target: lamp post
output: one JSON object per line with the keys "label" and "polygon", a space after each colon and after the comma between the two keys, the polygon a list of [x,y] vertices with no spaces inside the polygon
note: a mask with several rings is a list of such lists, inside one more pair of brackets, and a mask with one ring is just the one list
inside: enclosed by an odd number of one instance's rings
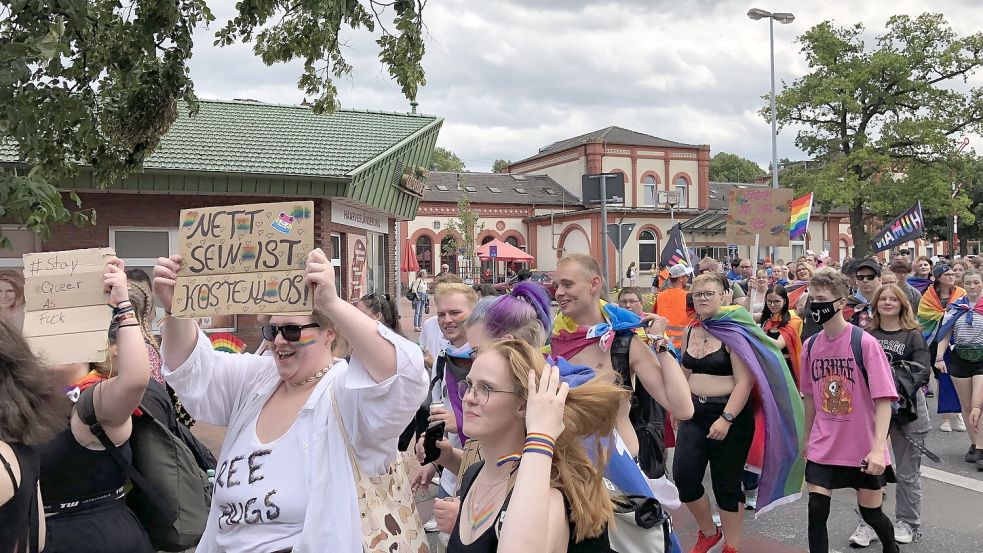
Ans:
{"label": "lamp post", "polygon": [[761,9],[755,8],[747,11],[747,16],[753,20],[759,20],[765,18],[769,19],[770,41],[771,87],[771,116],[772,134],[771,138],[772,152],[772,186],[777,189],[778,185],[777,144],[777,124],[775,78],[774,32],[774,21],[778,21],[783,24],[788,24],[794,21],[795,16],[790,13],[773,13]]}

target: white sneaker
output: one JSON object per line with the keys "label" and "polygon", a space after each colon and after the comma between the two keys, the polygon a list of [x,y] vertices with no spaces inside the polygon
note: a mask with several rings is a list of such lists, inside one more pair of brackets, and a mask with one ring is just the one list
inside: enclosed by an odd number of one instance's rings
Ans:
{"label": "white sneaker", "polygon": [[915,533],[909,524],[901,520],[897,520],[894,525],[894,533],[895,539],[898,544],[910,544],[914,539]]}
{"label": "white sneaker", "polygon": [[722,523],[721,522],[720,514],[716,512],[712,514],[712,520],[715,525],[719,527],[720,527]]}
{"label": "white sneaker", "polygon": [[424,525],[424,529],[426,533],[437,533],[439,530],[435,518],[431,517]]}
{"label": "white sneaker", "polygon": [[745,509],[750,510],[756,510],[757,495],[756,491],[752,494],[746,494]]}
{"label": "white sneaker", "polygon": [[849,543],[856,547],[868,547],[872,541],[877,541],[878,537],[872,527],[861,521],[854,533],[849,537]]}
{"label": "white sneaker", "polygon": [[962,432],[966,432],[966,426],[963,418],[961,414],[956,414],[952,427],[955,431]]}
{"label": "white sneaker", "polygon": [[940,427],[940,431],[945,432],[952,432],[953,429],[951,424],[949,420],[947,419],[945,420],[944,420]]}
{"label": "white sneaker", "polygon": [[440,485],[441,478],[439,474],[436,474],[431,480],[432,484],[436,485]]}

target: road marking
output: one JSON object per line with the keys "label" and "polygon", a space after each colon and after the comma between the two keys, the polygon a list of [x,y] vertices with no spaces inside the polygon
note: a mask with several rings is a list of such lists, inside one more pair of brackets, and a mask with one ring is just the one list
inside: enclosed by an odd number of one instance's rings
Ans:
{"label": "road marking", "polygon": [[983,481],[925,466],[921,466],[921,475],[929,479],[934,480],[966,489],[972,490],[978,492],[983,493]]}

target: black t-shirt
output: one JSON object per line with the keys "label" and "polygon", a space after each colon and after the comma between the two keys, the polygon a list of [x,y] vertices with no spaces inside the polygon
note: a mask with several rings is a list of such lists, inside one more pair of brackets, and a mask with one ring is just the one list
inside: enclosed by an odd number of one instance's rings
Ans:
{"label": "black t-shirt", "polygon": [[888,331],[881,329],[869,331],[872,336],[878,339],[891,365],[898,361],[912,361],[920,363],[927,368],[931,366],[930,354],[920,331],[916,330],[906,330]]}

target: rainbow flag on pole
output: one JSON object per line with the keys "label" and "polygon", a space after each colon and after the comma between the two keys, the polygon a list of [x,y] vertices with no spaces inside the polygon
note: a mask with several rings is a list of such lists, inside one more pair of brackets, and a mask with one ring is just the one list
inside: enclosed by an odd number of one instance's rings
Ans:
{"label": "rainbow flag on pole", "polygon": [[806,236],[813,202],[813,192],[802,197],[795,199],[791,202],[789,234],[791,240]]}

